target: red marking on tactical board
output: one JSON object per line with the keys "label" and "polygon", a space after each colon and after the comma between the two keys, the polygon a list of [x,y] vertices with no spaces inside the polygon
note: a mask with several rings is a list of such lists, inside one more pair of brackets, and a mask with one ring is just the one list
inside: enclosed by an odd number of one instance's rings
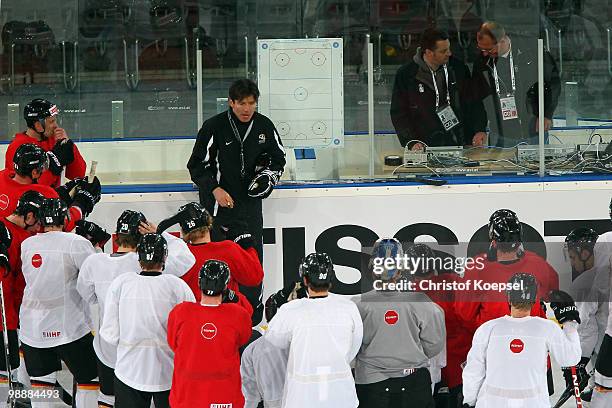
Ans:
{"label": "red marking on tactical board", "polygon": [[515,339],[510,342],[510,349],[513,353],[517,353],[517,354],[522,352],[524,348],[524,343],[519,339]]}
{"label": "red marking on tactical board", "polygon": [[217,329],[215,325],[211,323],[206,323],[202,326],[201,331],[201,335],[206,339],[212,339],[216,336],[217,332]]}
{"label": "red marking on tactical board", "polygon": [[31,262],[32,266],[36,268],[38,268],[42,266],[42,257],[38,254],[36,254],[32,257]]}
{"label": "red marking on tactical board", "polygon": [[5,210],[8,208],[10,200],[9,197],[5,194],[1,194],[0,197],[0,208],[1,210]]}
{"label": "red marking on tactical board", "polygon": [[390,325],[393,325],[397,323],[399,317],[397,312],[393,310],[388,310],[385,314],[385,322]]}

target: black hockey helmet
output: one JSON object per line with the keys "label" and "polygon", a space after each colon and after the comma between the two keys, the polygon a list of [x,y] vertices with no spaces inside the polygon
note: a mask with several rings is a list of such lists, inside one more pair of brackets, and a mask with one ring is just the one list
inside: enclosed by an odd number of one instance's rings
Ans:
{"label": "black hockey helmet", "polygon": [[143,213],[137,211],[131,210],[125,210],[117,220],[116,234],[123,234],[136,237],[140,237],[139,227],[142,222],[146,222],[146,219]]}
{"label": "black hockey helmet", "polygon": [[184,232],[190,232],[196,229],[204,226],[208,226],[210,217],[208,211],[200,204],[196,202],[191,202],[181,206],[178,210],[178,214],[180,214],[178,221],[181,228]]}
{"label": "black hockey helmet", "polygon": [[510,286],[507,292],[509,302],[513,304],[520,303],[535,303],[537,298],[538,285],[536,279],[533,275],[526,273],[516,273],[509,279],[508,283]]}
{"label": "black hockey helmet", "polygon": [[22,176],[32,177],[32,171],[37,170],[42,171],[48,167],[48,157],[45,151],[38,145],[31,143],[27,143],[21,145],[17,148],[13,157],[14,168],[16,173]]}
{"label": "black hockey helmet", "polygon": [[376,259],[384,259],[391,258],[395,260],[398,257],[402,258],[404,253],[401,242],[395,238],[380,238],[374,243],[371,256],[368,264],[369,270],[376,274],[378,276],[384,281],[389,280],[395,276],[398,271],[397,267],[389,268],[384,267],[384,260],[383,263],[383,270],[380,274],[374,272],[374,263],[377,262]]}
{"label": "black hockey helmet", "polygon": [[21,216],[26,217],[28,213],[32,212],[37,220],[41,218],[41,210],[43,206],[45,198],[40,192],[33,190],[28,190],[22,194],[18,201],[15,212],[16,214]]}
{"label": "black hockey helmet", "polygon": [[412,273],[417,276],[426,276],[432,273],[436,273],[435,269],[430,269],[432,261],[436,256],[433,250],[427,245],[423,243],[415,243],[409,245],[406,249],[405,253],[408,258],[415,259],[421,259],[421,261],[413,261],[412,265],[419,266]]}
{"label": "black hockey helmet", "polygon": [[199,271],[199,287],[204,294],[208,296],[216,296],[221,294],[226,288],[230,278],[230,269],[227,263],[223,262],[223,261],[211,259],[211,260],[206,261]]}
{"label": "black hockey helmet", "polygon": [[68,207],[61,199],[57,198],[47,198],[43,201],[40,213],[40,222],[43,227],[52,226],[64,226],[65,221],[68,217]]}
{"label": "black hockey helmet", "polygon": [[589,253],[593,253],[594,248],[597,240],[599,236],[593,229],[584,227],[580,227],[573,230],[566,236],[565,241],[565,248],[568,250],[574,250],[580,255],[583,250],[587,250]]}
{"label": "black hockey helmet", "polygon": [[489,237],[490,241],[513,243],[518,243],[522,242],[522,227],[517,215],[513,211],[506,209],[501,209],[494,212],[489,219]]}
{"label": "black hockey helmet", "polygon": [[48,117],[55,116],[60,112],[56,105],[45,99],[37,98],[25,105],[23,113],[26,123],[28,127],[34,129],[34,125],[36,122],[40,122],[44,130],[44,120]]}
{"label": "black hockey helmet", "polygon": [[167,243],[164,237],[158,234],[152,233],[148,233],[142,237],[137,246],[138,257],[140,262],[165,263],[168,253],[168,248]]}
{"label": "black hockey helmet", "polygon": [[316,287],[331,283],[334,277],[333,263],[330,257],[325,253],[311,253],[305,257],[299,267],[299,274],[300,278],[306,277],[309,283]]}

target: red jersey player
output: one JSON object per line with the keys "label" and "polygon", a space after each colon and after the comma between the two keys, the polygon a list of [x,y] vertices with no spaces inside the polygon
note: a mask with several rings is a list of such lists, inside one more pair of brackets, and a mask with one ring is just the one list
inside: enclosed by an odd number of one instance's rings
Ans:
{"label": "red jersey player", "polygon": [[65,168],[65,176],[70,179],[84,177],[86,170],[86,164],[75,144],[68,137],[64,129],[58,126],[56,115],[60,112],[57,106],[44,99],[34,99],[24,107],[24,118],[28,128],[24,133],[17,133],[7,149],[5,157],[5,169],[13,171],[13,158],[19,146],[27,143],[36,144],[49,154],[50,166],[40,176],[39,183],[54,187],[59,187],[62,172]]}
{"label": "red jersey player", "polygon": [[[198,303],[184,302],[176,306],[170,313],[168,319],[168,343],[174,352],[174,368],[170,398],[170,405],[174,408],[209,407],[243,407],[244,401],[241,386],[239,348],[247,342],[251,335],[251,322],[250,313],[237,303],[236,295],[230,301],[232,291],[227,288],[230,278],[230,269],[226,263],[218,260],[209,260],[201,268],[199,275],[200,300]],[[210,357],[206,364],[202,364],[200,358],[204,354]]]}
{"label": "red jersey player", "polygon": [[[32,190],[38,191],[47,198],[56,198],[61,197],[70,207],[70,222],[66,229],[67,231],[74,229],[74,223],[91,212],[100,198],[101,186],[96,176],[91,184],[85,179],[72,181],[63,186],[59,187],[57,191],[46,185],[38,183],[48,164],[48,158],[43,149],[34,144],[23,144],[17,148],[13,158],[13,170],[7,169],[0,171],[0,217],[4,217],[13,213],[21,196],[25,191]],[[73,188],[76,190],[73,198],[67,192]]]}
{"label": "red jersey player", "polygon": [[[216,242],[211,242],[210,231],[212,224],[212,218],[206,210],[198,203],[193,202],[180,207],[176,215],[161,222],[158,227],[158,234],[176,223],[180,225],[184,239],[196,259],[194,266],[182,277],[193,291],[197,301],[199,301],[201,294],[198,284],[198,274],[201,267],[207,260],[215,259],[228,263],[231,273],[228,288],[234,291],[239,292],[239,285],[250,286],[259,285],[263,279],[263,271],[251,236],[247,233],[240,235],[234,242],[227,240]],[[254,326],[262,319],[256,317],[257,312],[261,307],[261,299],[248,299],[255,312],[253,318]]]}

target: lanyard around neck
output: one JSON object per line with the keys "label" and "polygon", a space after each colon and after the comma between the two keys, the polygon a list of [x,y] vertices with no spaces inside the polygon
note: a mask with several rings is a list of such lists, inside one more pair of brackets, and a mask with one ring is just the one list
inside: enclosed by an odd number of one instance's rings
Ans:
{"label": "lanyard around neck", "polygon": [[[510,75],[511,79],[512,93],[514,94],[516,90],[516,83],[514,67],[513,60],[513,54],[511,49],[509,53]],[[498,96],[500,95],[500,91],[499,78],[495,62],[493,62],[493,73],[496,90]]]}
{"label": "lanyard around neck", "polygon": [[[435,73],[430,67],[431,76],[432,74],[433,84],[436,96],[436,109],[439,107],[440,97],[436,79]],[[447,67],[445,64],[443,67],[445,76],[445,80],[447,91],[447,102],[449,106],[450,104],[450,90],[448,84],[448,72]]]}

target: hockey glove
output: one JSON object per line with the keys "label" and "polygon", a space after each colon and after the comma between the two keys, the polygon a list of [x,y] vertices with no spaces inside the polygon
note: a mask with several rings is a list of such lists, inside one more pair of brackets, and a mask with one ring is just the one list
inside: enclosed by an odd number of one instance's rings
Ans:
{"label": "hockey glove", "polygon": [[73,148],[75,143],[70,139],[61,139],[56,142],[52,150],[52,152],[57,158],[59,162],[62,166],[66,166],[74,161],[74,152]]}
{"label": "hockey glove", "polygon": [[558,290],[554,290],[549,293],[550,305],[559,324],[563,324],[569,321],[574,321],[580,323],[579,313],[571,296],[566,292]]}
{"label": "hockey glove", "polygon": [[[93,181],[85,183],[85,182],[78,184],[75,196],[74,195],[73,204],[79,207],[83,213],[84,217],[91,213],[96,203],[100,202],[101,196],[101,186],[98,178],[94,177]],[[84,181],[88,181],[87,177]]]}
{"label": "hockey glove", "polygon": [[254,248],[255,246],[255,242],[251,234],[249,233],[244,233],[246,234],[242,234],[232,240],[240,246],[245,250],[247,250],[250,248]]}
{"label": "hockey glove", "polygon": [[255,242],[252,236],[249,232],[247,223],[239,219],[235,219],[227,226],[227,230],[225,234],[226,239],[230,240],[240,245],[243,249],[247,250],[247,249],[255,246]]}
{"label": "hockey glove", "polygon": [[80,235],[88,240],[95,246],[97,245],[102,249],[106,243],[112,236],[103,229],[103,228],[92,222],[84,220],[80,220],[76,222],[76,234]]}
{"label": "hockey glove", "polygon": [[239,301],[238,295],[233,290],[226,288],[222,293],[222,303],[238,303]]}
{"label": "hockey glove", "polygon": [[183,219],[183,214],[179,213],[175,215],[170,217],[163,220],[158,224],[156,232],[157,234],[161,234],[165,231],[170,227],[178,223]]}
{"label": "hockey glove", "polygon": [[47,152],[48,162],[48,167],[51,172],[55,175],[58,176],[62,174],[63,168],[59,160],[54,153],[50,152]]}
{"label": "hockey glove", "polygon": [[[576,370],[577,380],[580,392],[587,386],[590,376],[586,370],[586,366],[589,361],[589,357],[582,357],[579,363],[575,366]],[[572,372],[571,367],[562,367],[563,375],[566,385],[566,389],[570,390],[574,390],[574,384],[572,376]]]}
{"label": "hockey glove", "polygon": [[52,150],[47,153],[49,165],[49,170],[55,175],[61,175],[63,170],[64,166],[70,163],[74,160],[73,148],[74,142],[69,139],[63,139],[58,141],[57,141]]}
{"label": "hockey glove", "polygon": [[249,185],[247,193],[249,197],[253,198],[257,198],[264,199],[268,197],[277,183],[281,175],[281,172],[270,170],[266,168],[257,173]]}
{"label": "hockey glove", "polygon": [[56,191],[61,199],[69,208],[72,204],[73,198],[70,194],[71,190],[75,192],[78,185],[83,182],[86,182],[84,178],[76,178],[69,181],[63,185],[56,188]]}

